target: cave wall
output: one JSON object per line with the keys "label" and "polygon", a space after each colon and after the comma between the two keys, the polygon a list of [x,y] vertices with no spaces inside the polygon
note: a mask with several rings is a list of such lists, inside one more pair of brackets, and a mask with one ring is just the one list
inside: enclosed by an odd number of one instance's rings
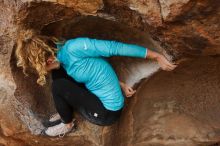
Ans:
{"label": "cave wall", "polygon": [[[96,0],[92,1],[88,0],[48,0],[44,1],[20,0],[2,0],[0,3],[0,69],[0,91],[1,95],[0,100],[0,126],[1,130],[0,135],[0,144],[5,146],[44,145],[90,145],[158,145],[199,145],[200,143],[208,145],[219,141],[218,136],[218,119],[214,119],[218,112],[219,83],[219,58],[215,59],[207,58],[184,65],[178,71],[171,74],[172,81],[178,84],[169,83],[174,86],[167,86],[174,90],[176,86],[188,86],[188,81],[201,75],[201,83],[200,79],[191,81],[189,85],[198,84],[198,89],[202,88],[209,89],[206,85],[210,84],[210,94],[205,94],[206,98],[199,98],[201,94],[195,95],[188,91],[180,101],[176,91],[171,91],[166,95],[150,95],[153,89],[163,94],[164,90],[160,82],[170,83],[164,80],[166,74],[160,72],[153,77],[148,84],[147,79],[141,85],[135,98],[127,102],[127,106],[121,119],[117,124],[110,127],[101,127],[90,124],[79,117],[79,130],[63,140],[53,139],[37,136],[43,127],[41,121],[54,111],[50,93],[50,85],[44,88],[37,86],[34,82],[36,77],[32,76],[28,77],[24,77],[20,70],[15,65],[14,50],[16,46],[16,38],[18,30],[22,27],[29,27],[46,34],[53,32],[56,35],[63,35],[66,37],[88,36],[106,39],[114,39],[125,42],[132,43],[136,43],[156,50],[166,55],[172,59],[189,58],[194,58],[198,60],[197,56],[217,55],[220,51],[219,27],[220,3],[216,0],[172,0],[168,1],[160,0]],[[115,68],[120,78],[132,86],[142,78],[147,77],[158,71],[158,66],[153,62],[144,63],[143,61],[130,59],[131,58],[121,59],[116,57],[111,59],[112,64]],[[150,118],[156,118],[152,115],[161,111],[156,107],[158,101],[162,102],[163,107],[168,105],[168,109],[164,109],[168,116],[162,119],[163,123],[159,123],[159,128],[151,123]],[[181,133],[176,126],[176,131],[171,130],[173,123],[179,120],[182,121],[186,128],[198,128],[203,124],[208,125],[199,132],[193,129],[192,133]],[[72,19],[76,28],[63,30],[66,25],[65,20],[61,22],[61,26],[57,27],[56,22],[64,19]],[[78,23],[81,18],[86,18],[87,15],[92,15],[99,23],[92,23],[88,27],[79,23],[90,23],[90,17]],[[209,70],[213,68],[212,72],[207,72],[203,69],[201,74],[191,74],[191,70],[195,72],[208,65],[212,66],[205,69]],[[185,82],[178,81],[180,75],[187,76],[188,71],[190,76],[184,80]],[[186,108],[189,111],[179,110],[173,113],[176,104],[182,108]],[[123,26],[129,27],[132,30],[138,30],[127,33]],[[195,104],[199,101],[203,100],[206,107]],[[208,77],[212,77],[210,83],[207,78],[202,78],[205,73]],[[150,87],[153,83],[161,86]],[[195,110],[194,114],[190,115],[190,110]],[[156,100],[149,101],[149,96]],[[163,102],[163,97],[170,99]],[[195,108],[189,108],[193,105],[198,105]],[[211,100],[213,104],[205,104]],[[211,132],[211,136],[207,138],[207,134]],[[187,97],[191,97],[194,100],[190,101]],[[100,20],[101,18],[110,20],[108,21]],[[54,31],[53,27],[60,30]],[[187,87],[182,90],[189,90]],[[201,111],[205,116],[200,115]],[[72,30],[72,34],[67,30]],[[174,119],[170,121],[166,119]],[[126,134],[124,129],[127,129]]]}
{"label": "cave wall", "polygon": [[172,72],[168,72],[162,71],[155,74],[149,79],[141,83],[134,98],[126,108],[126,112],[122,117],[120,121],[120,126],[118,136],[118,144],[122,146],[132,145],[133,146],[208,146],[212,146],[213,143],[218,142],[220,137],[219,132],[219,120],[220,122],[219,114],[220,106],[219,108],[220,96],[220,78],[219,74],[220,68],[220,57],[198,57],[198,58],[187,61],[179,65],[179,67]]}
{"label": "cave wall", "polygon": [[[171,0],[167,1],[161,0],[156,1],[154,0],[116,0],[108,1],[104,1],[106,6],[104,10],[109,13],[113,15],[121,21],[139,29],[147,30],[151,33],[152,37],[156,40],[171,54],[175,56],[175,58],[180,58],[184,56],[190,56],[208,54],[219,54],[219,20],[220,4],[218,0]],[[134,11],[129,11],[132,9]]]}

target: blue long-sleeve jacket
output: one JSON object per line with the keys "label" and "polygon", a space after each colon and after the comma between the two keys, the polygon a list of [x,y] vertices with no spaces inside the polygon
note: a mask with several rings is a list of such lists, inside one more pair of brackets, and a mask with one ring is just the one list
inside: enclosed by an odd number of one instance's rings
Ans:
{"label": "blue long-sleeve jacket", "polygon": [[100,99],[106,109],[114,111],[121,109],[124,105],[124,99],[117,76],[110,64],[103,57],[118,56],[125,56],[134,57],[145,58],[147,54],[147,49],[143,47],[137,45],[121,43],[120,42],[112,41],[101,40],[86,38],[77,38],[66,41],[65,45],[58,45],[59,50],[57,54],[57,58],[60,62],[69,75],[77,81],[85,84],[88,89]]}

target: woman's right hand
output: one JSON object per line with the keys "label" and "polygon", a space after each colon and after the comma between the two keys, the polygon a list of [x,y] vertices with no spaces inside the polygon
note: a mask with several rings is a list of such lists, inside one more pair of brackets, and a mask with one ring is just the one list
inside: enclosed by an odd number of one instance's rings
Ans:
{"label": "woman's right hand", "polygon": [[176,68],[177,66],[177,65],[171,62],[164,56],[154,51],[150,50],[148,50],[147,53],[147,58],[156,60],[161,68],[161,69],[166,71],[170,71]]}
{"label": "woman's right hand", "polygon": [[166,59],[163,55],[159,54],[157,58],[156,56],[156,59],[158,63],[162,70],[169,71],[170,71],[174,70],[177,66],[177,65],[172,63]]}

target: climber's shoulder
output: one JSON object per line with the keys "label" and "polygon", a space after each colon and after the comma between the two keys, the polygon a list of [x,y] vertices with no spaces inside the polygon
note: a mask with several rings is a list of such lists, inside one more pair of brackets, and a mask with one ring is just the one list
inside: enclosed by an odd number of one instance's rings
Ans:
{"label": "climber's shoulder", "polygon": [[66,51],[73,51],[73,49],[77,49],[78,48],[79,49],[85,46],[85,44],[87,44],[89,42],[90,38],[84,37],[77,37],[79,38],[70,39],[66,41],[65,45]]}

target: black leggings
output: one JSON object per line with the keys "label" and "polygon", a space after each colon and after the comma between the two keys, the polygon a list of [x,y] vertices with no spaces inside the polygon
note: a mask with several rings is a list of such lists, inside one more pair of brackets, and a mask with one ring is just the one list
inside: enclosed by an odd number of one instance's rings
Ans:
{"label": "black leggings", "polygon": [[63,68],[61,68],[61,69],[53,71],[52,74],[53,79],[52,88],[53,97],[57,111],[60,115],[63,122],[65,123],[69,123],[72,121],[73,117],[72,115],[74,110],[77,110],[84,118],[93,123],[99,125],[110,125],[114,123],[120,116],[121,112],[121,110],[116,111],[112,111],[108,110],[104,107],[102,103],[97,96],[93,94],[82,84],[77,82],[67,75]]}

